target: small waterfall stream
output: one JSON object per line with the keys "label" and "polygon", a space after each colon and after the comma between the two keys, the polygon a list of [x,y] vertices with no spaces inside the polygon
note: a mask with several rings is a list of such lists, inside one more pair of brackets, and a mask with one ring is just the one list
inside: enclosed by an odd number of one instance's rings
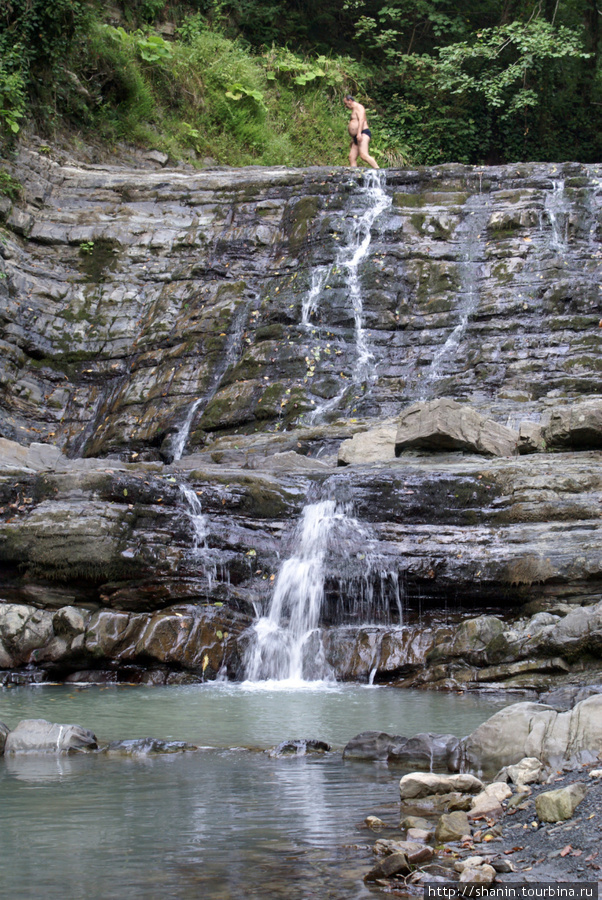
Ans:
{"label": "small waterfall stream", "polygon": [[[369,347],[364,324],[364,302],[360,276],[360,267],[368,255],[372,240],[372,228],[376,220],[391,205],[392,200],[385,191],[386,173],[382,170],[371,170],[363,173],[363,184],[360,188],[361,195],[368,205],[360,217],[355,217],[346,242],[338,251],[333,268],[321,266],[313,271],[309,290],[302,308],[302,324],[307,328],[310,324],[310,317],[317,312],[321,292],[331,271],[337,269],[345,272],[345,282],[354,317],[354,338],[356,358],[352,375],[352,384],[357,387],[370,384],[376,378],[376,365],[374,355]],[[347,384],[337,395],[316,407],[308,418],[310,422],[315,423],[321,420],[325,414],[338,407],[348,389]]]}
{"label": "small waterfall stream", "polygon": [[[306,506],[295,534],[295,554],[284,562],[278,574],[268,614],[260,618],[254,625],[254,641],[250,646],[246,661],[246,678],[251,681],[270,680],[305,681],[306,669],[304,662],[306,645],[318,626],[324,595],[324,563],[330,536],[338,514],[334,500],[327,500]],[[329,677],[322,660],[313,658],[314,679]]]}
{"label": "small waterfall stream", "polygon": [[[546,193],[544,204],[544,216],[548,221],[551,228],[551,234],[549,244],[550,249],[557,252],[565,252],[568,242],[569,211],[570,207],[565,194],[565,184],[564,177],[552,180],[552,190]],[[542,230],[546,227],[543,220],[541,226]]]}
{"label": "small waterfall stream", "polygon": [[[345,599],[345,610],[354,630],[364,622],[377,621],[391,625],[391,609],[395,610],[400,626],[404,617],[398,574],[382,570],[382,560],[372,553],[370,536],[363,524],[351,516],[348,509],[329,499],[307,505],[293,534],[291,554],[282,564],[278,573],[268,611],[254,623],[245,657],[245,676],[248,681],[275,681],[298,684],[305,681],[334,680],[334,674],[325,656],[320,620],[333,601],[326,597],[325,584],[328,575],[338,591],[337,597]],[[338,556],[344,573],[333,580],[330,562]],[[329,621],[341,622],[341,615],[330,609]],[[334,606],[340,605],[335,597]]]}

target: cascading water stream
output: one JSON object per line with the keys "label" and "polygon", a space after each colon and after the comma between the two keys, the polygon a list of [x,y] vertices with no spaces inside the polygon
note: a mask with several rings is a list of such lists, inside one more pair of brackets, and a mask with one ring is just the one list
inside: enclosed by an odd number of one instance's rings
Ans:
{"label": "cascading water stream", "polygon": [[198,566],[207,580],[207,587],[210,592],[217,574],[217,567],[211,557],[211,552],[208,547],[207,538],[209,529],[207,516],[203,512],[200,500],[195,491],[188,485],[180,483],[179,488],[186,510],[187,515],[192,527],[193,537],[192,554]]}
{"label": "cascading water stream", "polygon": [[[354,315],[354,337],[356,358],[352,375],[353,385],[359,386],[371,383],[375,379],[376,367],[374,356],[369,347],[364,325],[364,305],[359,268],[368,255],[372,239],[372,228],[376,220],[393,202],[384,189],[386,176],[383,170],[363,172],[363,184],[359,189],[361,197],[369,203],[362,215],[354,219],[347,241],[340,249],[335,259],[334,268],[345,273],[345,282]],[[307,297],[303,304],[302,321],[306,328],[309,324],[311,315],[317,311],[321,291],[331,270],[327,267],[320,267],[314,271]],[[326,413],[337,408],[348,389],[347,385],[334,397],[319,405],[309,416],[309,422],[316,423]]]}
{"label": "cascading water stream", "polygon": [[[552,190],[546,193],[544,204],[544,214],[550,224],[551,230],[549,245],[551,250],[561,252],[565,250],[568,242],[569,209],[570,207],[565,194],[565,183],[563,178],[552,180]],[[542,221],[542,231],[545,226]]]}
{"label": "cascading water stream", "polygon": [[198,497],[194,490],[186,484],[180,484],[179,489],[187,509],[188,516],[192,525],[194,538],[193,546],[194,554],[198,553],[199,549],[207,546],[207,536],[208,530],[206,517],[202,510],[202,506]]}
{"label": "cascading water stream", "polygon": [[[246,676],[249,681],[272,680],[303,681],[305,676],[304,649],[310,637],[318,627],[324,594],[324,562],[328,547],[328,540],[338,515],[335,502],[328,500],[306,506],[295,537],[296,553],[284,562],[278,574],[268,614],[254,624],[254,641],[250,646],[246,661]],[[313,676],[323,678],[328,675],[323,665],[318,664]]]}
{"label": "cascading water stream", "polygon": [[357,384],[373,380],[375,373],[374,355],[369,348],[364,327],[364,317],[363,298],[359,274],[360,265],[368,254],[372,238],[371,229],[378,216],[391,205],[392,201],[384,189],[385,173],[381,171],[369,171],[364,174],[365,185],[362,189],[368,197],[370,204],[362,216],[355,222],[348,246],[344,248],[336,263],[347,270],[347,282],[354,312],[356,353],[357,357],[352,380]]}
{"label": "cascading water stream", "polygon": [[[354,629],[365,622],[376,621],[391,625],[391,609],[401,625],[403,612],[398,573],[383,570],[381,558],[373,552],[369,531],[343,507],[330,499],[307,505],[292,538],[293,546],[291,555],[281,564],[267,614],[259,618],[253,625],[245,658],[245,672],[247,681],[275,681],[298,684],[305,681],[332,680],[334,676],[326,658],[320,621],[323,614],[330,623],[350,620]],[[327,575],[334,588],[333,597],[326,597],[325,586]],[[334,577],[335,569],[340,573],[338,579]]]}

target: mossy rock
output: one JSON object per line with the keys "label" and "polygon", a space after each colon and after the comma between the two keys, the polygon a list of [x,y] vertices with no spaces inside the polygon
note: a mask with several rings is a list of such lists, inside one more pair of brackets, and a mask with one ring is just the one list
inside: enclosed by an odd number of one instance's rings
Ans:
{"label": "mossy rock", "polygon": [[307,196],[298,200],[286,208],[283,218],[283,226],[292,252],[298,252],[307,240],[312,222],[316,217],[319,206],[319,201],[317,197]]}
{"label": "mossy rock", "polygon": [[393,195],[393,205],[400,208],[416,208],[424,205],[424,196],[421,194],[413,193],[395,192]]}
{"label": "mossy rock", "polygon": [[103,238],[81,244],[78,259],[80,271],[85,275],[88,281],[97,283],[104,281],[104,275],[107,270],[111,271],[116,268],[120,247],[117,241]]}

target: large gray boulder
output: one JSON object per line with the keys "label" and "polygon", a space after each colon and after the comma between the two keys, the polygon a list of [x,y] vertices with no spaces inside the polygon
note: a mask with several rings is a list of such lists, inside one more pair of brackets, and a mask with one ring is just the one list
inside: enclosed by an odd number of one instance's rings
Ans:
{"label": "large gray boulder", "polygon": [[409,738],[381,732],[364,732],[351,739],[342,751],[345,758],[375,760],[389,760],[428,769],[434,767],[450,767],[456,755],[460,741],[454,734],[419,733]]}
{"label": "large gray boulder", "polygon": [[54,445],[45,443],[35,442],[25,446],[5,438],[0,438],[0,468],[30,469],[36,471],[48,471],[53,469],[60,463],[65,463],[65,458],[60,449]]}
{"label": "large gray boulder", "polygon": [[571,710],[560,713],[551,707],[531,702],[514,704],[496,713],[461,742],[459,754],[462,766],[470,770],[491,772],[519,763],[524,757],[534,757],[548,764],[571,758],[587,751],[598,753],[602,745],[602,695],[596,694],[575,705]]}
{"label": "large gray boulder", "polygon": [[454,792],[477,794],[483,790],[484,786],[480,779],[470,774],[457,774],[447,775],[441,774],[412,772],[403,776],[400,781],[400,800],[409,800],[422,798],[440,794],[448,794]]}
{"label": "large gray boulder", "polygon": [[404,411],[401,416],[395,441],[395,453],[398,457],[404,450],[455,451],[462,451],[489,456],[510,456],[516,453],[518,438],[517,432],[481,415],[467,406],[447,398],[417,403]]}
{"label": "large gray boulder", "polygon": [[24,753],[60,753],[79,750],[90,750],[98,748],[96,735],[78,725],[53,723],[42,719],[30,719],[19,722],[16,728],[8,734],[5,746],[5,755],[9,756]]}
{"label": "large gray boulder", "polygon": [[548,422],[543,429],[543,437],[548,447],[567,449],[568,448],[580,450],[602,449],[602,399],[589,400],[566,407],[558,408],[553,411]]}

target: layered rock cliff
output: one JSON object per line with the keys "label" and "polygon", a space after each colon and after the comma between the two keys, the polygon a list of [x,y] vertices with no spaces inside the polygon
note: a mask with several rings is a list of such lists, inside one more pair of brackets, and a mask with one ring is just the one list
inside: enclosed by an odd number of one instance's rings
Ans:
{"label": "layered rock cliff", "polygon": [[[434,641],[409,630],[351,632],[349,626],[367,619],[385,625],[423,609],[515,609],[528,601],[559,614],[602,597],[600,522],[602,429],[554,426],[601,395],[599,272],[601,265],[600,167],[527,165],[479,170],[456,166],[375,174],[343,169],[261,169],[192,171],[80,164],[41,152],[23,151],[12,166],[25,188],[20,202],[0,202],[0,346],[2,469],[0,473],[0,595],[7,603],[1,629],[5,667],[35,664],[54,675],[120,665],[150,667],[161,677],[241,675],[247,625],[268,600],[280,563],[291,551],[292,527],[306,504],[328,496],[346,512],[346,531],[332,535],[327,554],[323,621],[333,626],[324,639],[330,662],[343,677],[401,677],[422,671]],[[488,458],[468,453],[404,453],[395,458],[394,435],[399,414],[411,403],[436,397],[453,398],[511,429],[544,427],[526,448],[534,455]],[[345,469],[336,466],[342,442],[364,434],[369,444],[384,434],[384,450],[361,452]],[[571,677],[573,659],[558,666],[553,670]]]}

